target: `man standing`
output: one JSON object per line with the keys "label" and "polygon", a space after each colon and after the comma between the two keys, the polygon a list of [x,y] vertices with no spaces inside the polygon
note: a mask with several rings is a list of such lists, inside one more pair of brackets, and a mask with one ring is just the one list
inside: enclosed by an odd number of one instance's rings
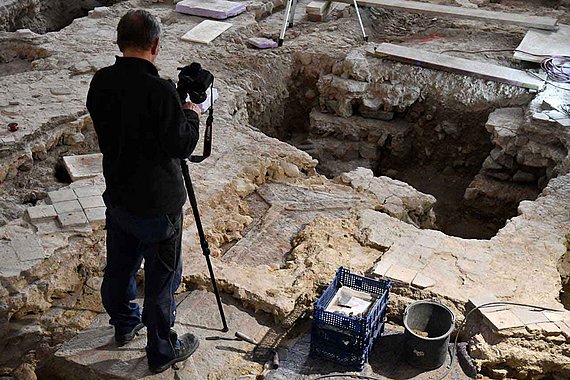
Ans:
{"label": "man standing", "polygon": [[[107,264],[101,291],[103,304],[115,329],[115,339],[118,344],[128,343],[143,326],[147,328],[147,357],[149,369],[156,373],[166,370],[174,363],[187,359],[198,347],[198,340],[193,334],[185,334],[179,338],[173,329],[176,304],[173,296],[181,281],[182,264],[181,257],[182,209],[186,196],[179,160],[189,157],[198,142],[200,109],[192,103],[182,104],[174,86],[160,77],[154,63],[159,51],[160,41],[160,25],[156,18],[145,10],[130,10],[122,17],[117,28],[117,43],[123,56],[117,57],[114,65],[97,71],[91,83],[87,100],[87,107],[93,120],[103,158],[103,168],[107,187],[103,195],[107,208]],[[135,301],[137,295],[136,274],[144,258],[145,276],[143,318]]]}

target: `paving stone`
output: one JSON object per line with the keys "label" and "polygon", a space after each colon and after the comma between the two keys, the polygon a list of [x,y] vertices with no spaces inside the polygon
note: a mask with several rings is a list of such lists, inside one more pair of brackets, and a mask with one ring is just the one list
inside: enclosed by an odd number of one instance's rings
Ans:
{"label": "paving stone", "polygon": [[93,208],[88,208],[84,210],[86,216],[90,224],[98,225],[103,224],[104,224],[106,219],[105,215],[106,211],[106,207],[97,207]]}
{"label": "paving stone", "polygon": [[176,12],[197,16],[218,19],[224,19],[235,16],[245,11],[247,7],[243,3],[221,0],[212,0],[208,1],[198,0],[184,0],[176,3]]}
{"label": "paving stone", "polygon": [[386,273],[386,277],[388,277],[394,280],[402,282],[409,285],[417,274],[417,271],[407,268],[397,264],[393,264]]}
{"label": "paving stone", "polygon": [[99,187],[94,185],[92,186],[84,186],[76,188],[73,189],[73,190],[78,198],[83,198],[93,196],[101,195],[102,193]]}
{"label": "paving stone", "polygon": [[103,173],[102,164],[102,153],[96,153],[94,154],[80,155],[63,157],[64,166],[73,181],[93,177]]}
{"label": "paving stone", "polygon": [[5,137],[1,138],[1,142],[4,144],[15,144],[16,140],[15,141],[15,137],[11,136],[7,137]]}
{"label": "paving stone", "polygon": [[412,285],[421,289],[432,287],[436,284],[436,281],[432,279],[432,278],[421,273],[417,273],[412,282]]}
{"label": "paving stone", "polygon": [[495,312],[487,313],[483,314],[486,318],[496,330],[501,330],[514,328],[519,327],[523,327],[524,323],[510,310],[500,310]]}
{"label": "paving stone", "polygon": [[561,333],[561,329],[555,323],[551,322],[547,322],[543,323],[539,323],[537,324],[540,329],[547,335],[558,335]]}
{"label": "paving stone", "polygon": [[204,20],[199,24],[189,31],[180,38],[185,41],[196,42],[205,44],[209,44],[211,42],[225,31],[233,26],[231,23],[221,22],[209,20]]}
{"label": "paving stone", "polygon": [[18,257],[15,250],[10,241],[4,240],[0,240],[0,259],[2,264],[0,266],[0,277],[8,277],[15,276],[19,275],[22,270],[26,267]]}
{"label": "paving stone", "polygon": [[561,322],[561,321],[559,322],[555,322],[555,323],[567,339],[570,339],[570,326],[568,326],[565,322]]}
{"label": "paving stone", "polygon": [[570,312],[557,312],[546,311],[542,312],[544,313],[550,322],[558,322],[563,321],[569,319]]}
{"label": "paving stone", "polygon": [[550,322],[549,318],[541,311],[535,311],[525,308],[514,307],[511,310],[525,325],[530,324],[536,324],[546,322]]}
{"label": "paving stone", "polygon": [[61,214],[71,212],[77,211],[81,211],[82,207],[78,200],[74,199],[69,201],[61,202],[56,203],[53,205],[57,214]]}
{"label": "paving stone", "polygon": [[18,258],[22,261],[34,261],[42,259],[46,257],[45,251],[41,245],[41,242],[35,234],[23,235],[23,234],[17,236],[11,240],[12,247],[15,251]]}
{"label": "paving stone", "polygon": [[557,123],[564,127],[570,127],[570,118],[563,118],[565,119],[561,119],[557,120]]}
{"label": "paving stone", "polygon": [[101,196],[89,196],[91,197],[79,198],[79,202],[81,206],[84,209],[103,207],[105,206],[103,199]]}
{"label": "paving stone", "polygon": [[63,213],[58,215],[58,218],[62,227],[63,228],[80,227],[85,226],[88,222],[86,215],[83,211],[74,211],[72,212]]}
{"label": "paving stone", "polygon": [[377,263],[374,268],[373,273],[380,276],[385,276],[387,271],[389,270],[392,265],[392,263],[384,260]]}
{"label": "paving stone", "polygon": [[73,200],[77,198],[76,195],[72,189],[61,189],[63,190],[51,191],[53,192],[48,192],[48,201],[52,204]]}
{"label": "paving stone", "polygon": [[29,218],[32,223],[54,219],[57,217],[57,213],[53,205],[37,205],[39,206],[30,207],[25,210]]}

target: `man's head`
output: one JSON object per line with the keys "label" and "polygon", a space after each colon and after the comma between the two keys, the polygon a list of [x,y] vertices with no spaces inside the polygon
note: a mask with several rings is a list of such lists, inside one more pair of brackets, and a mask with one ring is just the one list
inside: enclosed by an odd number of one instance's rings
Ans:
{"label": "man's head", "polygon": [[144,10],[129,10],[121,19],[117,28],[117,43],[121,52],[126,56],[137,56],[148,59],[153,62],[158,54],[160,39],[160,25],[156,17]]}

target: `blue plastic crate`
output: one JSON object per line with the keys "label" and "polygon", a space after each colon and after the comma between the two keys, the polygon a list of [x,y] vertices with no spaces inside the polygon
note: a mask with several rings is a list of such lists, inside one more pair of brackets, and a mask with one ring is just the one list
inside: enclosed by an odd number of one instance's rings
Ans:
{"label": "blue plastic crate", "polygon": [[[391,280],[376,280],[357,275],[341,267],[337,271],[335,278],[319,299],[315,302],[313,326],[311,333],[311,354],[349,366],[355,366],[361,368],[368,358],[368,354],[374,342],[383,333]],[[365,317],[351,317],[324,311],[336,293],[343,285],[356,290],[366,292],[378,297]]]}

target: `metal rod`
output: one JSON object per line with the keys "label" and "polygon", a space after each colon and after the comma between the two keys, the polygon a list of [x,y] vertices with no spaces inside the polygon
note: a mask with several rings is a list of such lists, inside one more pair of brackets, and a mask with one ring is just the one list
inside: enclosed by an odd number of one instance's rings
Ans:
{"label": "metal rod", "polygon": [[278,43],[278,46],[282,46],[284,39],[288,22],[289,21],[290,13],[292,5],[293,0],[288,0],[286,8],[285,16],[280,36]]}
{"label": "metal rod", "polygon": [[210,251],[207,240],[206,240],[202,225],[195,194],[192,184],[187,163],[185,159],[181,159],[181,167],[184,180],[188,195],[190,201],[194,216],[202,250],[206,260],[211,280],[217,303],[223,327],[222,331],[225,332],[229,331],[225,316],[221,299],[210,258]]}
{"label": "metal rod", "polygon": [[359,10],[358,3],[357,5],[357,0],[353,0],[355,9],[362,33],[363,35],[364,41],[368,41],[368,37],[365,31],[361,17]]}

